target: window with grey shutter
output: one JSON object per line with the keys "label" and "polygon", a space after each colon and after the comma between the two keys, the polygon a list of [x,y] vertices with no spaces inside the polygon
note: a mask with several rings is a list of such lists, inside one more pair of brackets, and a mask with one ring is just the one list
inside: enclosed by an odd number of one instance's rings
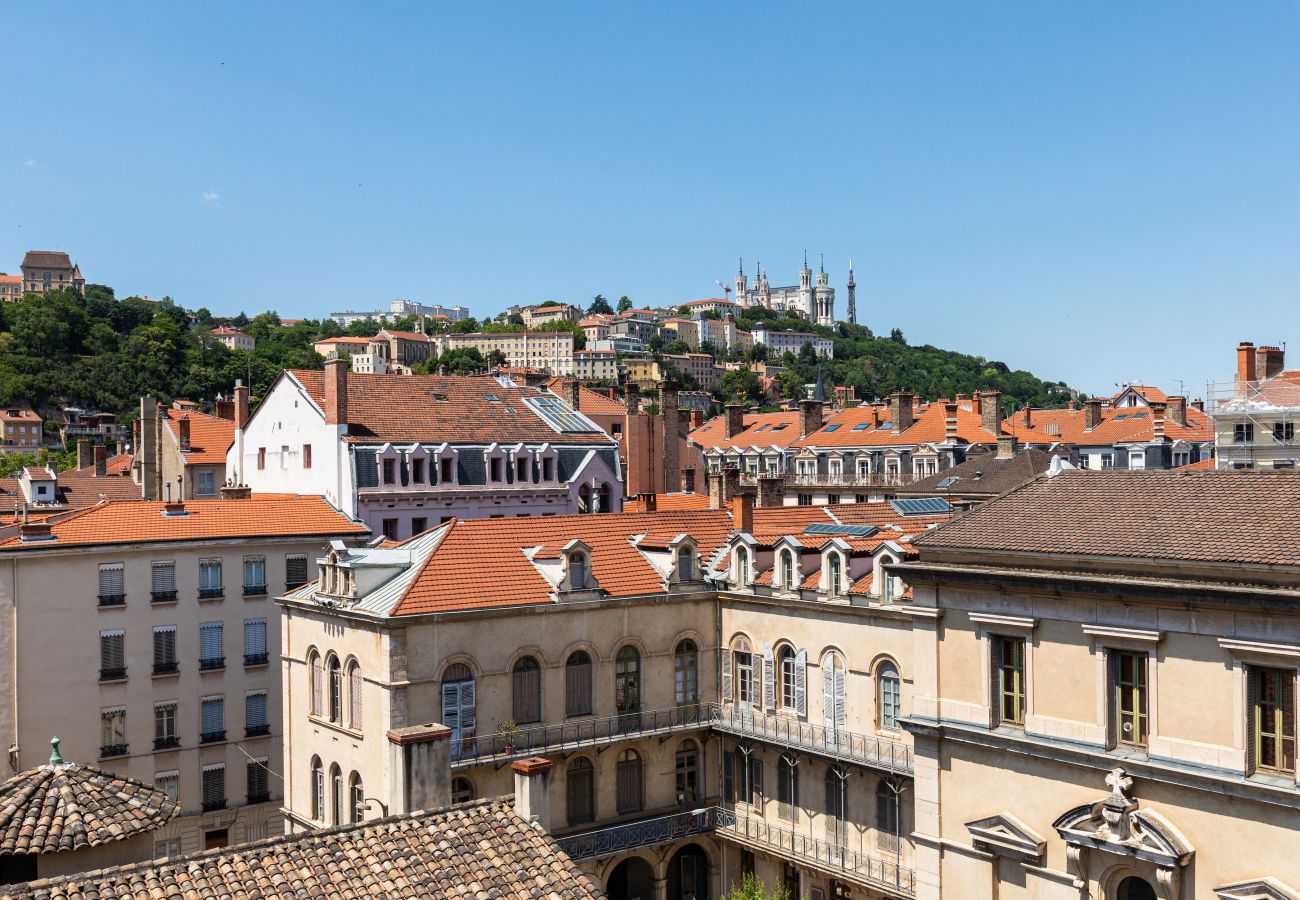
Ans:
{"label": "window with grey shutter", "polygon": [[224,707],[224,698],[219,696],[203,698],[201,702],[201,741],[207,743],[225,740]]}
{"label": "window with grey shutter", "polygon": [[250,737],[264,735],[269,733],[269,724],[266,691],[256,691],[246,694],[246,736]]}
{"label": "window with grey shutter", "polygon": [[200,668],[204,670],[218,669],[224,667],[223,640],[223,622],[209,622],[200,624]]}
{"label": "window with grey shutter", "polygon": [[98,568],[99,589],[98,594],[98,605],[103,606],[111,606],[122,605],[125,601],[124,566],[121,562],[111,564],[100,564]]}
{"label": "window with grey shutter", "polygon": [[216,764],[202,767],[202,805],[203,811],[208,812],[225,808],[226,804],[225,787],[225,764]]}
{"label": "window with grey shutter", "polygon": [[100,650],[101,654],[100,675],[100,680],[113,680],[125,678],[126,672],[124,650],[124,630],[101,631],[100,636]]}
{"label": "window with grey shutter", "polygon": [[359,666],[354,663],[348,671],[350,709],[349,727],[358,731],[362,730],[363,712],[363,680]]}
{"label": "window with grey shutter", "polygon": [[286,590],[293,590],[307,582],[308,562],[306,555],[286,556]]}
{"label": "window with grey shutter", "polygon": [[775,711],[776,702],[775,677],[775,658],[771,646],[765,643],[763,658],[763,694],[762,703],[764,711],[771,713]]}
{"label": "window with grey shutter", "polygon": [[533,723],[541,720],[541,675],[540,666],[536,659],[527,655],[516,662],[512,671],[513,716],[515,723]]}
{"label": "window with grey shutter", "polygon": [[178,661],[176,651],[176,625],[153,627],[153,675],[175,674],[178,670]]}
{"label": "window with grey shutter", "polygon": [[267,621],[264,617],[254,619],[246,619],[244,623],[244,666],[265,665],[268,661],[266,637]]}
{"label": "window with grey shutter", "polygon": [[618,814],[626,814],[638,812],[643,808],[643,782],[641,756],[634,750],[629,749],[622,752],[619,757],[616,770],[617,788],[616,806]]}
{"label": "window with grey shutter", "polygon": [[247,802],[251,804],[263,802],[269,799],[269,772],[268,765],[269,761],[266,757],[247,761]]}
{"label": "window with grey shutter", "polygon": [[592,714],[592,669],[590,656],[585,650],[575,650],[566,661],[566,716],[572,717]]}
{"label": "window with grey shutter", "polygon": [[802,649],[795,655],[794,668],[794,683],[795,709],[798,715],[803,716],[807,714],[807,691],[806,687],[807,651]]}
{"label": "window with grey shutter", "polygon": [[151,602],[158,603],[174,602],[177,598],[175,575],[175,564],[171,561],[152,563],[151,572]]}

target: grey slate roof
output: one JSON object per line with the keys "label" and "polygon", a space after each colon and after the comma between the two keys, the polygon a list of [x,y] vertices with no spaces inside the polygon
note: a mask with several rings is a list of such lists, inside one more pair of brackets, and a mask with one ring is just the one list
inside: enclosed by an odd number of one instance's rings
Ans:
{"label": "grey slate roof", "polygon": [[[615,445],[594,444],[590,446],[553,445],[557,451],[558,476],[561,483],[567,483],[574,475],[587,455],[594,450],[613,472],[619,472],[618,449]],[[463,445],[457,445],[457,477],[459,485],[482,486],[487,485],[487,472],[483,452],[489,445]],[[380,486],[376,461],[378,446],[353,446],[356,471],[356,484],[358,488],[371,488]],[[404,459],[400,463],[400,482],[404,485],[409,483],[410,473]],[[508,483],[515,483],[514,467],[507,466],[504,473]],[[439,445],[425,444],[431,450]]]}
{"label": "grey slate roof", "polygon": [[960,464],[899,488],[894,492],[900,497],[992,497],[1017,487],[1046,472],[1054,455],[1036,448],[1028,448],[1007,459],[998,459],[994,453],[978,454]]}

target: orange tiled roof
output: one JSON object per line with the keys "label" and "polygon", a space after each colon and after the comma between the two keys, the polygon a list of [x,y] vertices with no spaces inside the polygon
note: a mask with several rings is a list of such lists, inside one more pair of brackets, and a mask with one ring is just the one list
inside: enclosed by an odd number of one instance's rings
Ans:
{"label": "orange tiled roof", "polygon": [[178,440],[179,419],[187,415],[189,420],[191,451],[182,455],[186,465],[204,465],[225,464],[227,452],[233,442],[235,425],[232,421],[193,410],[184,411],[172,408],[164,409],[164,423],[174,440]]}
{"label": "orange tiled roof", "polygon": [[378,334],[385,335],[401,340],[421,342],[430,342],[430,337],[422,333],[399,331],[388,329],[382,329]]}
{"label": "orange tiled roof", "polygon": [[241,335],[245,333],[240,328],[226,325],[221,325],[210,330],[210,334],[222,336],[233,335]]}
{"label": "orange tiled roof", "polygon": [[31,409],[25,407],[18,406],[14,407],[0,407],[0,420],[18,422],[42,422],[41,417]]}
{"label": "orange tiled roof", "polygon": [[[626,407],[624,403],[611,398],[603,392],[593,390],[584,386],[579,387],[579,396],[580,412],[598,415],[622,415],[626,413]],[[548,380],[546,387],[563,398],[564,378],[556,377]]]}
{"label": "orange tiled roof", "polygon": [[0,283],[13,284],[18,284],[20,285],[23,279],[21,275],[0,275]]}
{"label": "orange tiled roof", "polygon": [[[1149,407],[1131,407],[1119,408],[1102,406],[1102,422],[1090,431],[1086,426],[1086,409],[1031,410],[1031,426],[1025,427],[1022,412],[1015,413],[1003,421],[1003,432],[1014,434],[1021,444],[1050,444],[1058,441],[1076,445],[1111,445],[1129,442],[1150,442],[1154,436],[1154,413]],[[1212,419],[1205,413],[1188,406],[1185,411],[1187,426],[1179,426],[1165,414],[1164,433],[1169,440],[1185,440],[1196,443],[1213,441]]]}
{"label": "orange tiled roof", "polygon": [[369,532],[365,525],[350,520],[320,497],[288,494],[257,494],[247,500],[186,500],[184,516],[163,516],[164,503],[139,500],[109,500],[69,515],[51,525],[55,540],[47,543],[21,543],[17,534],[0,541],[0,551],[9,551],[89,545],[229,538],[364,535]]}
{"label": "orange tiled roof", "polygon": [[1182,466],[1176,468],[1179,471],[1212,470],[1216,468],[1216,460],[1213,458],[1209,458]]}
{"label": "orange tiled roof", "polygon": [[[80,469],[57,473],[56,503],[42,509],[61,513],[85,508],[104,500],[131,500],[140,498],[142,489],[130,478],[133,458],[130,454],[120,454],[106,460],[106,476],[95,477],[93,465]],[[0,522],[17,515],[21,507],[21,493],[16,477],[0,478]]]}
{"label": "orange tiled roof", "polygon": [[[705,494],[690,492],[659,493],[655,497],[656,510],[671,511],[708,509],[709,497]],[[624,512],[645,512],[640,498],[634,498],[624,503]]]}
{"label": "orange tiled roof", "polygon": [[314,342],[317,344],[368,344],[373,338],[350,336],[339,336],[337,337],[325,338]]}
{"label": "orange tiled roof", "polygon": [[785,447],[793,445],[800,438],[800,415],[798,411],[769,413],[745,413],[743,421],[745,429],[732,439],[725,438],[725,416],[713,417],[689,433],[689,440],[706,450],[716,448],[723,449],[734,447],[745,448],[756,445],[762,447],[776,446]]}
{"label": "orange tiled roof", "polygon": [[[524,401],[525,397],[553,396],[535,387],[505,386],[492,376],[412,376],[347,373],[348,434],[351,440],[404,442],[437,441],[476,443],[495,441],[500,443],[535,442],[595,444],[614,442],[603,432],[561,433],[550,428]],[[288,370],[285,375],[299,382],[320,408],[324,408],[324,373],[318,370]]]}

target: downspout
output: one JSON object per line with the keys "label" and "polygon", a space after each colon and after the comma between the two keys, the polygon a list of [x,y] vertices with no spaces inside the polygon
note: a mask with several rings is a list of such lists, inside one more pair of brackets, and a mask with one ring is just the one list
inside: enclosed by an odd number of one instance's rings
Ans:
{"label": "downspout", "polygon": [[18,617],[16,559],[11,558],[9,562],[11,571],[11,599],[12,613],[9,633],[13,642],[11,650],[11,662],[12,666],[10,682],[13,694],[13,741],[8,754],[12,774],[19,772],[19,744],[18,740],[19,724],[19,696],[17,642],[17,621]]}

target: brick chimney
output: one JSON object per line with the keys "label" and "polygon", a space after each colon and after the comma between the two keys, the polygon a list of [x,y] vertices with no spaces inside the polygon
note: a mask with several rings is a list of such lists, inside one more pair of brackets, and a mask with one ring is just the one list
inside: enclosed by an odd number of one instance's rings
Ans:
{"label": "brick chimney", "polygon": [[1256,357],[1257,379],[1262,380],[1274,377],[1284,369],[1284,352],[1281,348],[1274,346],[1263,346],[1257,349]]}
{"label": "brick chimney", "polygon": [[1257,380],[1257,361],[1255,348],[1252,342],[1241,342],[1237,349],[1237,383],[1251,382]]}
{"label": "brick chimney", "polygon": [[107,473],[106,467],[107,459],[107,448],[102,445],[95,445],[93,449],[93,457],[94,477],[106,477]]}
{"label": "brick chimney", "polygon": [[777,475],[761,475],[758,479],[757,507],[762,508],[780,507],[784,505],[784,488],[785,480],[783,476]]}
{"label": "brick chimney", "polygon": [[1165,403],[1157,402],[1153,402],[1150,404],[1153,420],[1153,438],[1158,441],[1163,439],[1165,435],[1165,417],[1167,408]]}
{"label": "brick chimney", "polygon": [[245,428],[249,419],[249,389],[241,380],[237,380],[234,389],[234,421],[236,428],[241,430]]}
{"label": "brick chimney", "polygon": [[735,437],[744,430],[744,413],[745,407],[741,403],[734,401],[726,404],[724,412],[724,438],[731,439]]}
{"label": "brick chimney", "polygon": [[646,512],[653,512],[657,511],[657,495],[652,492],[642,492],[637,494],[637,498],[641,511]]}
{"label": "brick chimney", "polygon": [[1095,428],[1102,422],[1102,407],[1103,401],[1098,398],[1093,398],[1085,401],[1084,405],[1085,413],[1085,429],[1090,430]]}
{"label": "brick chimney", "polygon": [[1009,459],[1015,456],[1018,448],[1018,442],[1014,435],[1007,435],[999,434],[997,444],[997,448],[996,459]]}
{"label": "brick chimney", "polygon": [[216,417],[230,421],[235,421],[235,404],[233,399],[224,398],[219,395],[214,404],[214,413]]}
{"label": "brick chimney", "polygon": [[563,398],[567,405],[576,410],[580,409],[581,396],[580,383],[577,378],[563,380]]}
{"label": "brick chimney", "polygon": [[640,412],[640,394],[638,384],[634,381],[628,381],[624,388],[624,396],[627,415],[634,415]]}
{"label": "brick chimney", "polygon": [[183,453],[191,451],[191,424],[188,412],[181,416],[177,422],[179,451]]}
{"label": "brick chimney", "polygon": [[806,437],[821,427],[823,422],[823,402],[815,399],[804,399],[799,402],[801,437]]}
{"label": "brick chimney", "polygon": [[1204,402],[1201,398],[1197,398],[1192,401],[1190,405],[1199,412],[1204,412]]}
{"label": "brick chimney", "polygon": [[223,485],[219,490],[219,497],[223,500],[242,500],[251,498],[251,488],[246,485]]}
{"label": "brick chimney", "polygon": [[694,430],[702,426],[704,421],[704,415],[703,410],[697,407],[689,410],[689,430]]}
{"label": "brick chimney", "polygon": [[956,401],[944,401],[945,421],[945,443],[956,443],[958,439],[958,420],[957,416],[959,405]]}
{"label": "brick chimney", "polygon": [[709,508],[716,510],[726,509],[739,491],[740,470],[733,466],[727,466],[720,472],[712,472],[708,473]]}
{"label": "brick chimney", "polygon": [[678,386],[676,382],[666,379],[659,383],[659,403],[662,422],[662,466],[664,491],[668,492],[679,489],[681,481],[681,469],[679,457],[679,429]]}
{"label": "brick chimney", "polygon": [[913,424],[913,393],[905,391],[896,391],[891,397],[892,430],[896,433],[904,431]]}
{"label": "brick chimney", "polygon": [[77,441],[77,469],[84,469],[92,465],[94,461],[94,444],[88,440]]}
{"label": "brick chimney", "polygon": [[532,757],[514,761],[511,766],[514,776],[514,805],[516,814],[525,821],[534,822],[544,831],[550,831],[550,810],[549,785],[552,762],[545,757]]}
{"label": "brick chimney", "polygon": [[1032,428],[1033,424],[1032,415],[1032,410],[1030,406],[1026,405],[1022,411],[1022,420],[1024,428]]}
{"label": "brick chimney", "polygon": [[390,793],[387,813],[394,814],[445,808],[450,805],[450,745],[451,729],[435,722],[387,731],[389,750]]}
{"label": "brick chimney", "polygon": [[978,396],[982,398],[980,410],[981,420],[981,426],[996,437],[1001,434],[1002,414],[1000,399],[1000,391],[994,390],[981,392]]}
{"label": "brick chimney", "polygon": [[732,520],[732,527],[737,530],[748,533],[753,531],[754,496],[747,492],[742,492],[734,496],[731,502]]}
{"label": "brick chimney", "polygon": [[1186,408],[1187,402],[1185,396],[1168,396],[1168,401],[1167,418],[1172,422],[1180,426],[1185,427],[1187,423],[1186,412]]}
{"label": "brick chimney", "polygon": [[326,425],[346,425],[348,416],[347,401],[347,393],[348,361],[339,359],[326,361],[324,369],[324,412]]}
{"label": "brick chimney", "polygon": [[161,487],[158,460],[158,417],[157,401],[151,396],[146,396],[141,399],[139,423],[140,433],[137,445],[137,454],[141,464],[142,498],[146,500],[161,500]]}

